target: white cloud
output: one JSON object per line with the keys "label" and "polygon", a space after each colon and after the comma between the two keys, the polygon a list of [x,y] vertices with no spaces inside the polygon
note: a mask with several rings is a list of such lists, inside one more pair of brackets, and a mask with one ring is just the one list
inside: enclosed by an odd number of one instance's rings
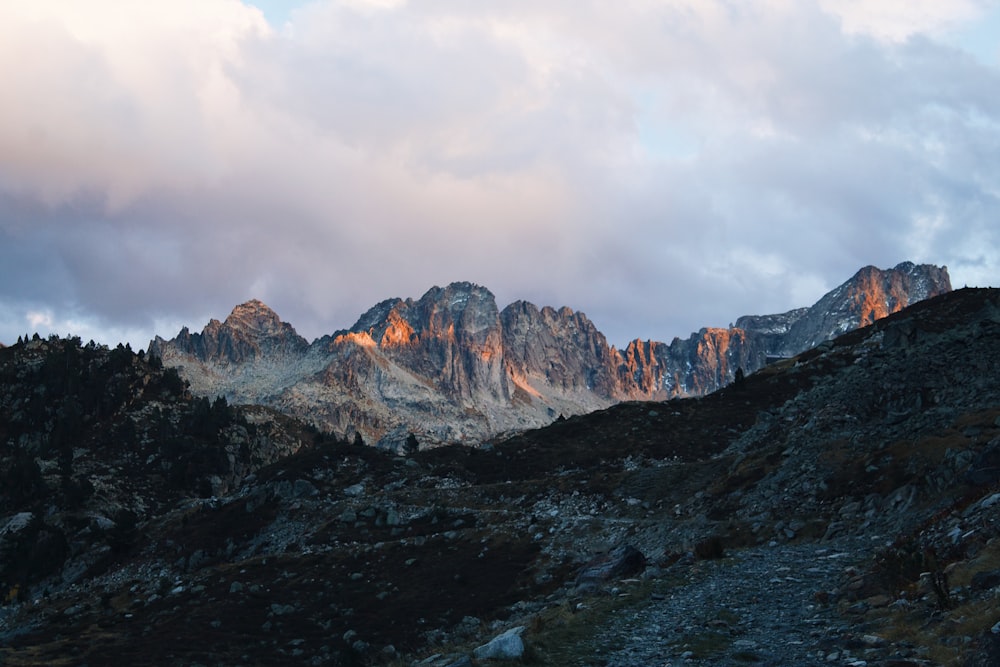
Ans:
{"label": "white cloud", "polygon": [[4,3],[0,8],[0,65],[9,102],[0,107],[0,172],[7,187],[38,194],[52,205],[82,192],[99,191],[116,210],[153,188],[188,189],[209,182],[226,169],[233,129],[241,124],[238,94],[227,77],[227,69],[238,65],[242,40],[266,37],[269,28],[258,13],[233,0],[162,2],[46,2]]}
{"label": "white cloud", "polygon": [[28,311],[24,318],[26,322],[32,329],[37,330],[39,327],[47,329],[51,328],[53,324],[53,315],[49,312]]}
{"label": "white cloud", "polygon": [[[261,297],[310,337],[347,325],[366,307],[387,296],[417,296],[433,284],[469,279],[490,286],[502,301],[525,297],[584,310],[618,343],[631,336],[666,338],[750,312],[795,307],[818,285],[835,285],[866,263],[888,266],[905,259],[950,264],[986,277],[1000,273],[993,227],[1000,152],[1000,74],[938,38],[979,17],[983,3],[680,0],[607,3],[558,0],[495,3],[315,2],[300,5],[278,31],[254,7],[229,0],[150,2],[37,2],[0,4],[0,74],[7,103],[0,105],[0,285],[0,303],[51,313],[56,323],[93,317],[94,327],[149,330],[156,322],[183,321],[195,328],[246,298]],[[925,220],[943,220],[927,243],[916,243]]]}
{"label": "white cloud", "polygon": [[836,16],[842,21],[845,31],[852,34],[864,34],[888,41],[901,42],[917,34],[939,34],[959,25],[979,18],[990,0],[893,0],[819,0],[824,10]]}

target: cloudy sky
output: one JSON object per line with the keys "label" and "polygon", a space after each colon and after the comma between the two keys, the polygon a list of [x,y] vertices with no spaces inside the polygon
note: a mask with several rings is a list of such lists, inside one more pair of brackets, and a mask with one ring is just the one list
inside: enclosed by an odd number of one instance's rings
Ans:
{"label": "cloudy sky", "polygon": [[418,297],[431,286],[465,279],[490,287],[501,307],[517,299],[585,311],[615,345],[636,337],[669,340],[705,326],[726,326],[741,314],[778,312],[811,303],[866,264],[887,268],[903,260],[948,265],[954,286],[1000,284],[1000,0],[503,0],[343,0],[308,2],[213,0],[0,0],[0,343],[37,331],[143,347],[155,333],[169,338],[184,324],[195,330],[249,298],[261,298],[309,339],[350,326],[366,308],[387,297]]}

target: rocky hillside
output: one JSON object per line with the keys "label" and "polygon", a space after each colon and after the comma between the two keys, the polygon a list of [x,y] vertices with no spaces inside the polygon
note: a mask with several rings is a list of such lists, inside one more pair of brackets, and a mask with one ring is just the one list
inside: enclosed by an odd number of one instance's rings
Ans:
{"label": "rocky hillside", "polygon": [[263,303],[255,300],[236,307],[224,323],[213,319],[199,335],[184,329],[171,341],[157,337],[149,346],[150,354],[177,368],[196,394],[212,398],[223,394],[230,402],[264,404],[307,420],[320,428],[399,450],[413,433],[423,446],[455,442],[480,443],[499,434],[541,426],[558,418],[600,409],[624,400],[655,400],[707,394],[732,382],[739,370],[750,373],[764,366],[770,357],[786,357],[914,303],[951,290],[946,268],[905,263],[886,271],[868,266],[813,306],[778,315],[741,317],[733,329],[706,328],[684,340],[667,343],[634,340],[622,350],[614,348],[583,313],[516,302],[500,310],[488,289],[465,282],[431,289],[418,300],[389,299],[368,310],[351,328],[308,343]]}
{"label": "rocky hillside", "polygon": [[32,591],[41,592],[54,579],[68,585],[112,564],[120,552],[131,545],[138,524],[154,519],[188,498],[222,496],[241,486],[255,471],[295,452],[313,436],[298,423],[285,430],[287,419],[264,407],[231,408],[223,397],[212,402],[191,396],[175,369],[164,369],[158,360],[119,346],[115,349],[81,343],[79,339],[37,338],[0,350],[0,514],[7,518],[0,522],[0,589],[10,602]]}
{"label": "rocky hillside", "polygon": [[175,375],[128,351],[81,347],[78,341],[32,341],[0,351],[0,536],[6,604],[0,607],[0,661],[7,665],[91,664],[485,665],[503,657],[541,665],[743,665],[996,666],[1000,654],[1000,377],[993,371],[1000,348],[1000,290],[964,289],[933,298],[752,374],[706,397],[624,403],[478,448],[447,446],[400,455],[319,435],[274,412],[246,413],[190,397]]}

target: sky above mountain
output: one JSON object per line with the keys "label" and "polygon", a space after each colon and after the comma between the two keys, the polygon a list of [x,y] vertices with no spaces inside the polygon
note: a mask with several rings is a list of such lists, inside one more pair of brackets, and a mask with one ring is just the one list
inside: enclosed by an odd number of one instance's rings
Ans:
{"label": "sky above mountain", "polygon": [[195,330],[249,298],[261,298],[308,339],[349,326],[370,306],[388,297],[420,297],[429,287],[467,279],[492,289],[501,307],[517,299],[583,310],[615,345],[636,337],[668,340],[705,326],[726,326],[740,315],[770,313],[810,304],[866,264],[887,268],[905,260],[948,266],[954,285],[1000,285],[1000,0],[681,0],[567,1],[345,0],[326,2],[0,0],[0,343],[37,331],[144,346],[155,333],[170,337],[184,324]]}

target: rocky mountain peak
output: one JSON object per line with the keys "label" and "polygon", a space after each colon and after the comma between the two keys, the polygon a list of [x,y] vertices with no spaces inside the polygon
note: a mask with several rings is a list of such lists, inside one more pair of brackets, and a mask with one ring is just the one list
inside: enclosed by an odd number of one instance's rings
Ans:
{"label": "rocky mountain peak", "polygon": [[225,321],[225,325],[233,329],[241,328],[246,330],[274,332],[280,330],[284,324],[275,311],[258,299],[252,299],[235,307]]}
{"label": "rocky mountain peak", "polygon": [[582,312],[516,301],[499,312],[493,293],[469,281],[431,287],[418,299],[387,298],[364,313],[350,329],[322,337],[310,347],[266,305],[254,299],[236,307],[225,321],[212,320],[199,335],[184,329],[173,341],[154,340],[150,350],[163,358],[165,364],[179,366],[195,393],[245,402],[261,402],[309,420],[322,429],[349,435],[360,433],[365,441],[393,447],[415,431],[422,443],[483,442],[501,433],[546,424],[559,417],[605,408],[623,400],[657,400],[707,394],[732,383],[741,369],[744,377],[763,367],[776,356],[791,356],[919,300],[951,290],[947,269],[905,262],[887,271],[867,266],[814,305],[780,314],[741,317],[734,328],[703,328],[686,339],[674,338],[672,342],[634,341],[618,351]]}
{"label": "rocky mountain peak", "polygon": [[212,318],[201,333],[191,334],[186,326],[171,342],[158,337],[150,343],[150,352],[157,355],[170,357],[172,353],[190,354],[202,362],[240,363],[254,360],[267,356],[279,356],[304,352],[310,344],[300,336],[290,324],[282,321],[274,311],[261,301],[253,299],[235,307],[223,323]]}
{"label": "rocky mountain peak", "polygon": [[890,269],[883,270],[873,266],[864,267],[848,280],[824,296],[792,324],[782,343],[782,349],[775,351],[786,356],[797,354],[819,343],[859,327],[863,327],[917,302],[949,292],[952,290],[947,268],[903,262]]}
{"label": "rocky mountain peak", "polygon": [[617,375],[618,356],[608,344],[606,338],[583,312],[576,312],[565,306],[557,310],[548,306],[540,309],[527,301],[517,301],[505,308],[500,315],[504,338],[504,348],[508,370],[516,385],[530,395],[569,396],[590,393],[595,404],[623,394]]}
{"label": "rocky mountain peak", "polygon": [[394,298],[383,301],[362,315],[351,329],[351,333],[366,333],[381,346],[394,347],[428,340],[461,337],[473,337],[497,327],[498,311],[494,295],[486,288],[467,282],[456,282],[443,287],[433,286],[419,300]]}
{"label": "rocky mountain peak", "polygon": [[847,332],[870,324],[917,302],[952,291],[947,268],[905,262],[885,271],[873,266],[864,267],[848,280],[824,296],[813,306],[770,315],[751,315],[740,317],[731,329],[704,328],[687,339],[675,338],[669,346],[663,343],[634,341],[623,353],[622,377],[626,384],[631,383],[648,398],[666,398],[710,393],[733,382],[738,369],[748,373],[758,370],[776,357],[790,357]]}

